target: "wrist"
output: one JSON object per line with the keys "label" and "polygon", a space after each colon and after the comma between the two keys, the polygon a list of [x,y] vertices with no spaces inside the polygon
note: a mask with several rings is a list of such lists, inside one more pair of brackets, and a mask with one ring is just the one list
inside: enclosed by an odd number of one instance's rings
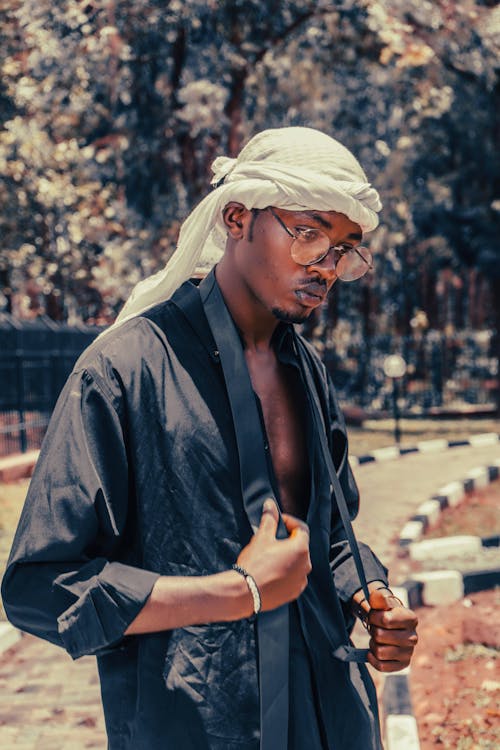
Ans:
{"label": "wrist", "polygon": [[[362,589],[360,589],[354,593],[351,600],[351,610],[356,617],[361,620],[364,626],[367,627],[368,617],[371,607],[369,602],[366,598]],[[381,580],[367,582],[368,591],[370,595],[374,590],[386,590],[392,593],[387,583]]]}
{"label": "wrist", "polygon": [[262,606],[262,601],[260,592],[256,582],[252,575],[244,568],[237,563],[235,563],[231,568],[244,578],[250,593],[252,597],[253,611],[251,619],[255,619],[261,610]]}
{"label": "wrist", "polygon": [[[390,591],[392,593],[387,583],[381,580],[374,580],[367,583],[369,593],[371,594],[373,591],[382,589]],[[362,589],[358,589],[353,595],[351,600],[352,604],[360,604],[364,600],[366,601],[365,595]]]}
{"label": "wrist", "polygon": [[253,598],[245,578],[235,570],[231,569],[219,574],[224,586],[225,598],[227,605],[224,609],[224,612],[220,619],[228,621],[238,620],[252,617],[254,610]]}

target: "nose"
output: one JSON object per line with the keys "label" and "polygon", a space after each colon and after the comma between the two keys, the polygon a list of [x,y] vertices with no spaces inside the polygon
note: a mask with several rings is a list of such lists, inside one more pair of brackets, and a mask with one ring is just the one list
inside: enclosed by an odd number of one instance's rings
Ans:
{"label": "nose", "polygon": [[337,279],[336,266],[337,261],[335,249],[331,248],[324,258],[308,266],[308,270],[313,270],[320,275],[327,283],[332,284]]}

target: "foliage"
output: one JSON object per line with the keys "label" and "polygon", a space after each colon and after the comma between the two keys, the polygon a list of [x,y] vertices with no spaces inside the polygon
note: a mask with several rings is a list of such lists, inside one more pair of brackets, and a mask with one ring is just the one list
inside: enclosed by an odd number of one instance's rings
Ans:
{"label": "foliage", "polygon": [[[326,130],[353,149],[382,195],[385,204],[384,223],[373,235],[372,244],[377,255],[377,274],[352,289],[343,288],[330,313],[356,308],[363,312],[358,324],[370,330],[408,329],[416,308],[432,307],[426,288],[465,284],[465,264],[474,269],[480,288],[499,275],[498,220],[500,205],[494,194],[498,56],[500,11],[494,2],[406,0],[324,2],[195,0],[162,2],[158,0],[58,0],[1,0],[0,46],[4,52],[0,96],[0,231],[2,239],[0,266],[4,306],[22,317],[46,312],[55,319],[105,321],[112,318],[134,282],[163,265],[173,248],[180,221],[207,189],[210,162],[219,153],[234,154],[251,134],[265,127],[302,123]],[[498,326],[494,316],[485,322]]]}

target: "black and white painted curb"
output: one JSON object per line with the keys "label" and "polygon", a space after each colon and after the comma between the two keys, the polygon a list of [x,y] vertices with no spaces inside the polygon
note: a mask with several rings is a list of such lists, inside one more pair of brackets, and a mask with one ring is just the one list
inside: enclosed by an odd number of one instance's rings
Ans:
{"label": "black and white painted curb", "polygon": [[[444,508],[457,506],[467,494],[497,479],[500,474],[500,458],[490,465],[471,470],[462,481],[453,482],[439,489],[437,493],[419,507],[416,513],[403,528],[399,540],[400,548],[407,550],[412,559],[421,561],[428,558],[441,559],[473,553],[484,547],[500,546],[500,536],[484,538],[467,535],[418,541],[429,525],[436,522]],[[469,572],[448,569],[415,573],[412,579],[392,588],[396,596],[401,599],[404,605],[413,609],[423,605],[432,606],[455,602],[472,593],[500,586],[500,565],[496,569],[476,570]],[[409,682],[411,673],[409,667],[401,672],[385,675],[382,697],[383,712],[385,717],[385,750],[420,750],[417,725],[412,708]]]}
{"label": "black and white painted curb", "polygon": [[385,717],[385,750],[420,750],[417,723],[413,713],[409,685],[410,667],[399,672],[385,676],[382,698]]}
{"label": "black and white painted curb", "polygon": [[468,446],[473,447],[482,447],[491,446],[500,443],[500,435],[496,433],[484,433],[471,436],[467,439],[452,441],[448,441],[444,439],[436,439],[418,442],[415,446],[402,448],[397,446],[391,446],[375,450],[367,454],[360,456],[350,456],[349,461],[353,468],[378,461],[383,462],[398,459],[406,455],[417,453],[438,453],[451,448]]}
{"label": "black and white painted curb", "polygon": [[416,512],[407,522],[400,533],[398,543],[400,548],[408,550],[410,556],[421,555],[414,559],[423,559],[423,556],[440,557],[473,552],[482,546],[498,546],[498,541],[495,536],[484,540],[478,537],[467,536],[450,538],[455,541],[437,540],[419,541],[429,525],[436,523],[442,511],[447,507],[454,507],[460,504],[466,495],[473,491],[486,486],[500,476],[500,457],[488,465],[471,469],[463,480],[452,482],[439,488],[437,492],[417,508]]}
{"label": "black and white painted curb", "polygon": [[[500,568],[495,570],[475,571],[466,574],[451,570],[433,571],[419,574],[413,579],[407,581],[400,586],[392,586],[392,590],[404,605],[413,609],[423,605],[434,605],[450,603],[461,599],[466,595],[500,585]],[[420,750],[417,724],[413,712],[410,691],[410,681],[411,669],[408,667],[400,672],[385,675],[382,696],[383,714],[385,718],[385,750]]]}

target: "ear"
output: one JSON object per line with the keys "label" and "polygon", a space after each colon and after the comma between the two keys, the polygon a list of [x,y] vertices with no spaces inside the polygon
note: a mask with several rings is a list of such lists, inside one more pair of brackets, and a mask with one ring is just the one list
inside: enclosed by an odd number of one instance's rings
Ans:
{"label": "ear", "polygon": [[223,210],[223,221],[228,231],[228,235],[234,239],[240,239],[244,237],[247,224],[251,221],[251,213],[243,204],[233,201],[227,204]]}

